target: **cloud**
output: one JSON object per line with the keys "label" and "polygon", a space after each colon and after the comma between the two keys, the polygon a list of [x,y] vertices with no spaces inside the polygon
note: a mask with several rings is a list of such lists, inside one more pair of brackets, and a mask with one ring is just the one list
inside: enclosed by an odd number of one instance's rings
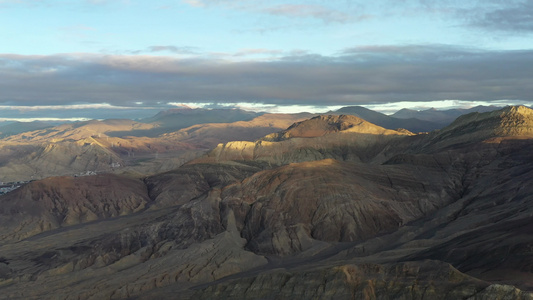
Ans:
{"label": "cloud", "polygon": [[233,52],[203,52],[199,47],[181,46],[176,46],[169,45],[165,46],[150,46],[142,50],[136,50],[122,51],[121,54],[144,54],[169,53],[181,55],[185,57],[196,57],[197,60],[200,56],[204,59],[231,59],[235,60],[240,58],[241,59],[252,56],[259,58],[265,58],[270,59],[273,57],[278,57],[283,56],[286,52],[279,50],[258,48],[244,49]]}
{"label": "cloud", "polygon": [[443,45],[413,46],[371,46],[346,49],[335,56],[324,56],[303,52],[295,52],[290,55],[266,61],[245,60],[233,61],[225,59],[194,57],[185,59],[166,56],[134,55],[98,55],[76,54],[44,56],[0,55],[0,105],[66,105],[74,103],[108,103],[115,106],[134,106],[134,102],[142,102],[147,106],[170,102],[259,102],[269,104],[329,105],[372,104],[406,101],[424,101],[450,99],[458,99],[471,101],[482,100],[490,101],[503,99],[533,101],[533,50],[515,51],[486,51]]}
{"label": "cloud", "polygon": [[[183,0],[182,2],[190,6],[203,8],[213,6],[220,6],[231,9],[255,13],[286,17],[291,18],[300,18],[321,20],[325,23],[346,23],[363,20],[370,17],[367,15],[353,15],[347,12],[329,7],[323,5],[324,1],[309,1],[305,4],[286,3],[282,4],[276,4],[255,0],[204,0]],[[343,3],[344,6],[348,5],[350,3]],[[335,3],[335,0],[330,3]]]}
{"label": "cloud", "polygon": [[232,56],[237,57],[241,57],[259,55],[279,55],[283,53],[284,52],[279,50],[263,49],[256,48],[254,49],[244,49],[236,53],[232,54]]}
{"label": "cloud", "polygon": [[129,4],[130,4],[130,0],[85,0],[86,2],[87,3],[93,5],[103,5],[111,3]]}
{"label": "cloud", "polygon": [[320,5],[298,4],[285,4],[283,5],[279,5],[263,9],[263,13],[264,12],[268,14],[282,16],[286,17],[311,18],[315,18],[323,21],[327,23],[346,23],[354,21],[354,18],[350,15],[337,10],[330,9],[326,7]]}
{"label": "cloud", "polygon": [[198,53],[198,48],[194,47],[186,47],[166,46],[151,46],[147,49],[149,53],[150,52],[169,52],[179,54],[194,54]]}
{"label": "cloud", "polygon": [[142,50],[134,50],[124,51],[124,53],[131,54],[153,53],[157,53],[161,52],[165,53],[182,54],[187,55],[196,54],[200,54],[199,50],[200,49],[196,47],[184,46],[162,45],[156,45],[154,46],[150,46]]}
{"label": "cloud", "polygon": [[[418,13],[427,13],[439,17],[444,17],[449,21],[456,22],[461,26],[471,29],[472,28],[482,29],[488,32],[492,33],[496,32],[510,34],[519,34],[528,33],[533,31],[533,0],[479,0],[469,1],[443,0],[439,1],[421,0],[417,0],[411,9]],[[401,1],[399,5],[404,6],[405,2]]]}
{"label": "cloud", "polygon": [[522,1],[513,1],[497,2],[480,9],[476,12],[471,12],[470,25],[490,30],[521,33],[528,32],[533,32],[533,0],[526,0]]}
{"label": "cloud", "polygon": [[206,3],[204,1],[200,0],[183,0],[182,2],[191,6],[196,7],[205,7],[206,5]]}
{"label": "cloud", "polygon": [[4,105],[0,105],[0,122],[7,121],[20,121],[29,122],[38,120],[43,121],[78,121],[90,119],[128,118],[131,119],[144,118],[155,115],[159,111],[173,107],[170,105],[160,105],[156,107],[145,106],[141,103],[134,106],[115,106],[105,103],[93,104],[81,104],[59,105],[46,105],[28,106],[12,105],[8,106]]}
{"label": "cloud", "polygon": [[255,2],[254,5],[258,5],[256,4],[260,2],[257,0],[182,0],[181,2],[192,7],[203,8],[211,6],[224,6],[224,7],[240,9],[244,8],[246,3],[244,2]]}
{"label": "cloud", "polygon": [[[355,1],[332,1],[310,0],[305,2],[287,1],[230,0],[182,0],[184,4],[199,8],[219,7],[227,9],[242,11],[249,13],[283,17],[302,20],[319,20],[326,24],[344,24],[365,21],[371,19],[379,20],[385,23],[394,19],[418,19],[426,17],[444,22],[452,26],[462,27],[466,29],[479,28],[489,31],[523,34],[533,32],[533,0],[476,0],[468,1],[446,0],[435,1],[429,0],[412,0],[406,1],[384,0],[375,2]],[[272,26],[268,24],[267,28],[258,30],[265,32]]]}

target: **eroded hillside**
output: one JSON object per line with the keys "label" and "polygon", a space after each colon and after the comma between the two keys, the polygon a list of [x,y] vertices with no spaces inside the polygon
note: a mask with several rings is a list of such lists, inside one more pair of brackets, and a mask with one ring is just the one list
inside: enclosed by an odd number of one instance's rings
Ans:
{"label": "eroded hillside", "polygon": [[[0,139],[0,182],[17,182],[56,176],[84,174],[88,172],[103,173],[113,172],[118,174],[127,173],[141,177],[174,169],[186,162],[201,155],[206,151],[220,143],[234,140],[238,138],[251,141],[285,128],[295,122],[308,118],[311,114],[265,114],[248,121],[239,121],[231,123],[217,123],[197,124],[183,129],[183,124],[194,124],[195,117],[198,123],[214,113],[210,112],[206,117],[204,111],[187,110],[186,120],[182,120],[183,115],[175,112],[163,114],[149,123],[145,123],[128,120],[111,120],[79,122],[71,123],[49,128],[25,132]],[[249,118],[256,115],[236,112],[229,116],[223,116],[224,110],[214,112],[220,116],[220,120]]]}
{"label": "eroded hillside", "polygon": [[285,130],[253,142],[247,141],[222,143],[204,156],[173,170],[138,179],[115,175],[80,178],[54,178],[34,182],[1,197],[0,224],[9,232],[0,243],[0,299],[119,299],[123,298],[238,299],[381,299],[531,299],[532,232],[529,227],[533,212],[531,178],[533,170],[533,148],[531,110],[524,107],[509,107],[496,112],[467,115],[440,131],[416,135],[404,130],[388,130],[351,116],[323,116],[296,123]]}

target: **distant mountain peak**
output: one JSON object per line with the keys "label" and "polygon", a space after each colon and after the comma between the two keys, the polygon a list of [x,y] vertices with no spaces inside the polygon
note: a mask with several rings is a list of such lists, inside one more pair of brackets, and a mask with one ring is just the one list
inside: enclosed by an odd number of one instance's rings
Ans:
{"label": "distant mountain peak", "polygon": [[[386,132],[397,132],[392,130],[388,130],[384,128],[366,121],[364,119],[351,115],[320,115],[307,120],[295,123],[287,129],[281,132],[269,135],[264,138],[264,140],[275,141],[279,141],[299,137],[304,138],[321,136],[332,133],[344,131],[373,134],[382,134]],[[402,134],[405,134],[409,132],[403,131]]]}
{"label": "distant mountain peak", "polygon": [[436,123],[441,125],[436,128],[442,128],[445,126],[450,124],[460,116],[473,112],[485,112],[492,111],[498,109],[497,107],[481,106],[477,106],[468,109],[464,109],[460,108],[440,110],[440,109],[433,108],[422,110],[402,109],[391,115],[393,117],[401,119],[405,119],[414,118],[416,119]]}
{"label": "distant mountain peak", "polygon": [[295,137],[313,137],[322,136],[329,133],[345,130],[358,124],[365,122],[363,119],[349,115],[320,115],[307,120],[295,123],[285,130],[279,133],[271,134],[264,138],[267,140],[277,140],[275,141],[283,140]]}
{"label": "distant mountain peak", "polygon": [[177,105],[178,109],[193,109],[192,107],[185,104],[181,104]]}
{"label": "distant mountain peak", "polygon": [[463,143],[486,139],[494,137],[523,136],[533,136],[533,110],[524,106],[508,106],[498,110],[481,113],[475,112],[463,115],[458,118],[448,126],[444,128],[437,134],[436,138],[441,141],[447,139],[451,142],[457,143],[458,142]]}
{"label": "distant mountain peak", "polygon": [[310,121],[314,121],[323,122],[332,125],[338,125],[348,123],[353,123],[364,122],[366,121],[361,118],[356,116],[350,115],[346,115],[343,114],[339,115],[320,115],[301,122],[295,123],[295,125],[309,123]]}
{"label": "distant mountain peak", "polygon": [[403,108],[398,111],[399,112],[415,112],[418,110],[415,110],[407,108]]}
{"label": "distant mountain peak", "polygon": [[176,130],[188,127],[193,125],[205,123],[229,123],[239,121],[247,121],[263,114],[244,110],[237,108],[221,108],[213,109],[197,108],[184,107],[180,108],[175,108],[159,112],[159,113],[152,117],[142,120],[143,123],[149,123],[156,124],[162,128],[171,128]]}
{"label": "distant mountain peak", "polygon": [[507,106],[500,110],[505,114],[513,114],[525,116],[529,116],[533,114],[533,109],[527,107],[522,105],[517,105],[519,106]]}
{"label": "distant mountain peak", "polygon": [[476,112],[464,115],[456,119],[449,127],[455,127],[470,123],[486,123],[486,125],[491,124],[495,129],[500,128],[522,126],[526,126],[530,127],[533,126],[533,110],[525,106],[508,106],[498,110],[482,113]]}
{"label": "distant mountain peak", "polygon": [[390,116],[361,106],[347,106],[335,111],[329,113],[334,114],[345,114],[354,115],[363,119],[369,122],[383,127],[389,129],[405,128],[407,130],[413,132],[425,132],[440,128],[442,128],[442,126],[430,120],[422,120],[411,117],[417,113],[417,111],[407,110],[403,110],[400,114],[408,116],[404,118],[398,118],[394,115]]}
{"label": "distant mountain peak", "polygon": [[191,111],[197,110],[190,107],[179,107],[177,108],[173,108],[158,112],[155,117],[160,117],[177,114],[188,113],[193,112]]}

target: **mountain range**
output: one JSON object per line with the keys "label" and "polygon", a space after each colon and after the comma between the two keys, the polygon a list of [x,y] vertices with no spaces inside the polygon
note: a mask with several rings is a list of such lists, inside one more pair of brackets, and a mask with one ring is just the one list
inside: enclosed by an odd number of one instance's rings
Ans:
{"label": "mountain range", "polygon": [[[84,121],[59,124],[47,122],[14,123],[0,127],[0,182],[26,181],[54,176],[83,174],[89,171],[99,173],[108,172],[136,174],[140,176],[171,170],[196,157],[221,143],[232,141],[253,141],[271,133],[281,131],[295,122],[304,120],[316,115],[307,113],[293,114],[274,114],[256,113],[235,109],[202,109],[180,108],[161,112],[150,118],[139,120],[117,119]],[[445,125],[414,119],[403,119],[390,116],[361,107],[353,106],[342,108],[335,112],[329,112],[333,115],[353,115],[385,128],[393,130],[402,128],[414,132],[428,132]]]}
{"label": "mountain range", "polygon": [[[486,299],[533,299],[532,215],[533,137],[533,110],[521,105],[485,112],[471,112],[436,130],[413,130],[370,122],[371,113],[356,107],[325,115],[262,115],[231,123],[199,124],[154,136],[134,137],[125,132],[157,129],[157,123],[113,120],[68,124],[2,138],[1,174],[14,174],[16,163],[41,170],[42,179],[31,181],[0,197],[0,299]],[[69,172],[95,171],[91,176],[73,176]],[[190,156],[182,156],[179,163],[172,162],[182,151],[191,151]],[[108,166],[115,161],[122,167]],[[154,158],[154,152],[164,157]]]}
{"label": "mountain range", "polygon": [[460,116],[466,114],[474,112],[488,112],[499,109],[497,107],[491,106],[478,106],[467,109],[457,109],[439,110],[432,108],[425,110],[420,110],[420,111],[409,109],[404,108],[391,115],[391,117],[403,119],[410,119],[412,118],[424,121],[429,121],[434,123],[447,125],[453,121]]}

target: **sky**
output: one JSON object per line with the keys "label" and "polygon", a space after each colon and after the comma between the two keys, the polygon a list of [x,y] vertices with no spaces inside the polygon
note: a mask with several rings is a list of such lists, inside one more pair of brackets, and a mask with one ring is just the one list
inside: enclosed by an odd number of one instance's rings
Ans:
{"label": "sky", "polygon": [[0,0],[0,120],[24,117],[91,118],[103,112],[120,116],[149,114],[185,103],[193,107],[231,107],[278,112],[321,111],[356,104],[387,113],[405,107],[417,109],[469,107],[479,105],[533,104],[533,0],[486,0],[482,1],[432,0],[327,0],[288,1],[226,0]]}

